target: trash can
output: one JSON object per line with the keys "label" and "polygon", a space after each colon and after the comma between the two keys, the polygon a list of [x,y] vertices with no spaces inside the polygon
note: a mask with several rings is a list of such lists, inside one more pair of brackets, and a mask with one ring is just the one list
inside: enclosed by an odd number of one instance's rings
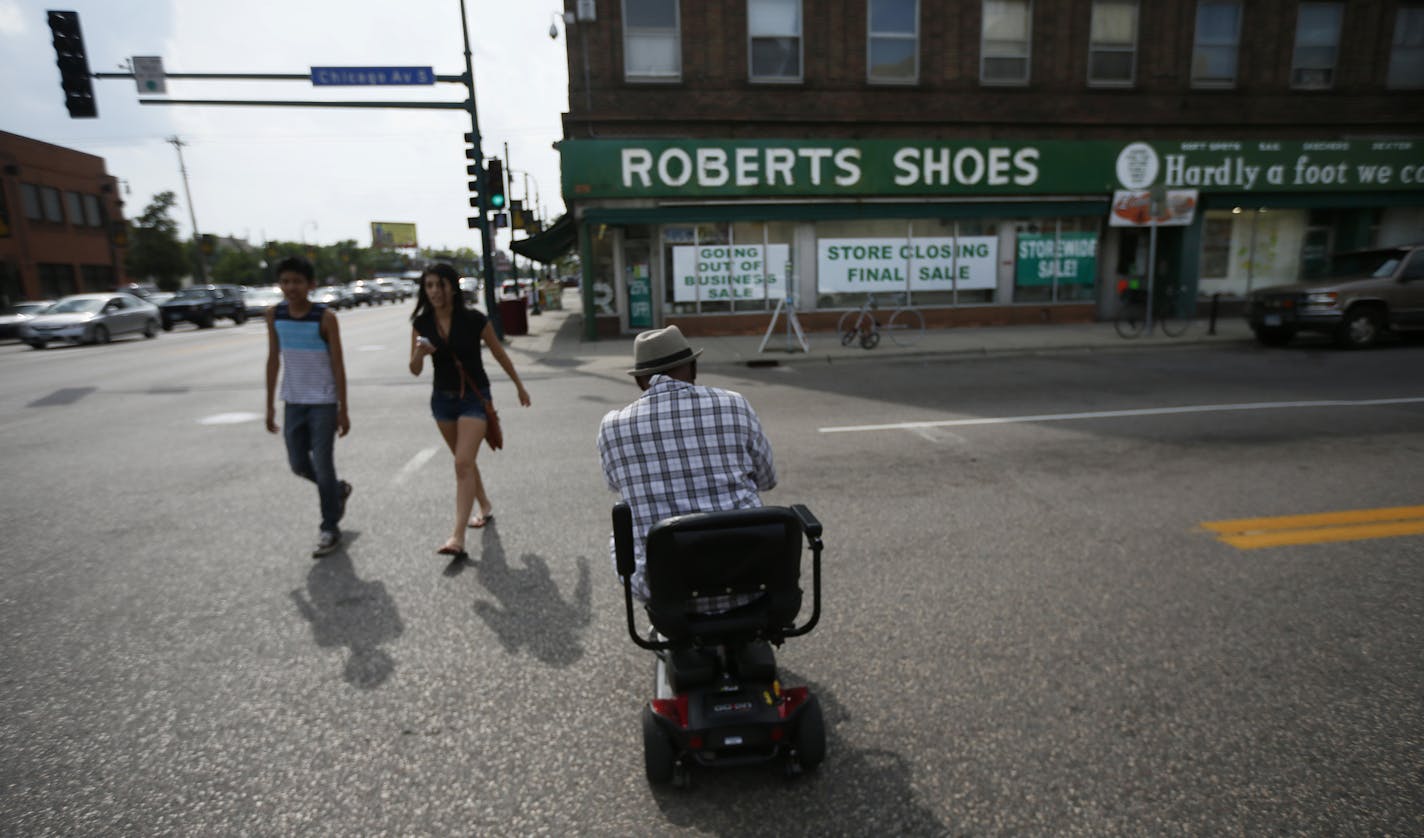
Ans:
{"label": "trash can", "polygon": [[528,321],[526,309],[526,302],[523,298],[500,300],[497,304],[505,335],[528,335]]}

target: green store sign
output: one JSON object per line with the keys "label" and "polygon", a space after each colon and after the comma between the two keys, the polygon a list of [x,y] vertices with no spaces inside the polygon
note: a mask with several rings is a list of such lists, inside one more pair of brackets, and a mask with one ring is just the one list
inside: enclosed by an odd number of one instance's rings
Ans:
{"label": "green store sign", "polygon": [[1118,189],[1143,190],[1155,185],[1222,192],[1424,191],[1424,141],[1181,141],[1159,142],[1055,141],[743,140],[571,140],[561,142],[563,195],[572,200],[710,197],[902,197],[1003,196],[1108,194]]}
{"label": "green store sign", "polygon": [[1089,232],[1068,232],[1056,234],[1019,234],[1016,241],[1015,280],[1018,287],[1065,285],[1094,285],[1097,273],[1097,234]]}

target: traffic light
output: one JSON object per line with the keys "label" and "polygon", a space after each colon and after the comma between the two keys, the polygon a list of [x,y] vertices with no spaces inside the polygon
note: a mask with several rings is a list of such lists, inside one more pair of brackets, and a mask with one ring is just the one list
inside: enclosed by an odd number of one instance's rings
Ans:
{"label": "traffic light", "polygon": [[469,206],[477,211],[477,215],[467,218],[468,229],[476,229],[480,227],[482,211],[479,179],[481,172],[478,162],[479,153],[474,146],[475,138],[474,133],[464,133],[464,140],[471,145],[465,149],[465,157],[471,161],[467,166],[467,173],[472,178],[468,183],[468,188],[471,194],[469,201]]}
{"label": "traffic light", "polygon": [[48,21],[57,58],[56,63],[61,73],[61,85],[65,95],[65,103],[71,118],[97,118],[97,108],[91,81],[91,75],[83,42],[77,11],[48,11]]}
{"label": "traffic light", "polygon": [[506,199],[503,168],[501,159],[492,158],[486,162],[485,183],[485,191],[488,210],[499,212],[506,207]]}

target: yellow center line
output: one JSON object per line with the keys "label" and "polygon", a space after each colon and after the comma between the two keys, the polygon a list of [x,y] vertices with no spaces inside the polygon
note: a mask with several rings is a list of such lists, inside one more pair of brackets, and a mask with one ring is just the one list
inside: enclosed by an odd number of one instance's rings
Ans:
{"label": "yellow center line", "polygon": [[1396,507],[1262,518],[1237,519],[1201,523],[1203,528],[1215,532],[1220,540],[1241,549],[1247,549],[1424,534],[1424,505]]}

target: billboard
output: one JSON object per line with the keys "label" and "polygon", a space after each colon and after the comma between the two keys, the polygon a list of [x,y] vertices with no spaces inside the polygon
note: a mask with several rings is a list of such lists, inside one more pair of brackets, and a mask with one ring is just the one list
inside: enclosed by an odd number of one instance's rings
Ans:
{"label": "billboard", "polygon": [[416,229],[416,225],[412,223],[398,222],[371,222],[372,242],[372,248],[418,248]]}

